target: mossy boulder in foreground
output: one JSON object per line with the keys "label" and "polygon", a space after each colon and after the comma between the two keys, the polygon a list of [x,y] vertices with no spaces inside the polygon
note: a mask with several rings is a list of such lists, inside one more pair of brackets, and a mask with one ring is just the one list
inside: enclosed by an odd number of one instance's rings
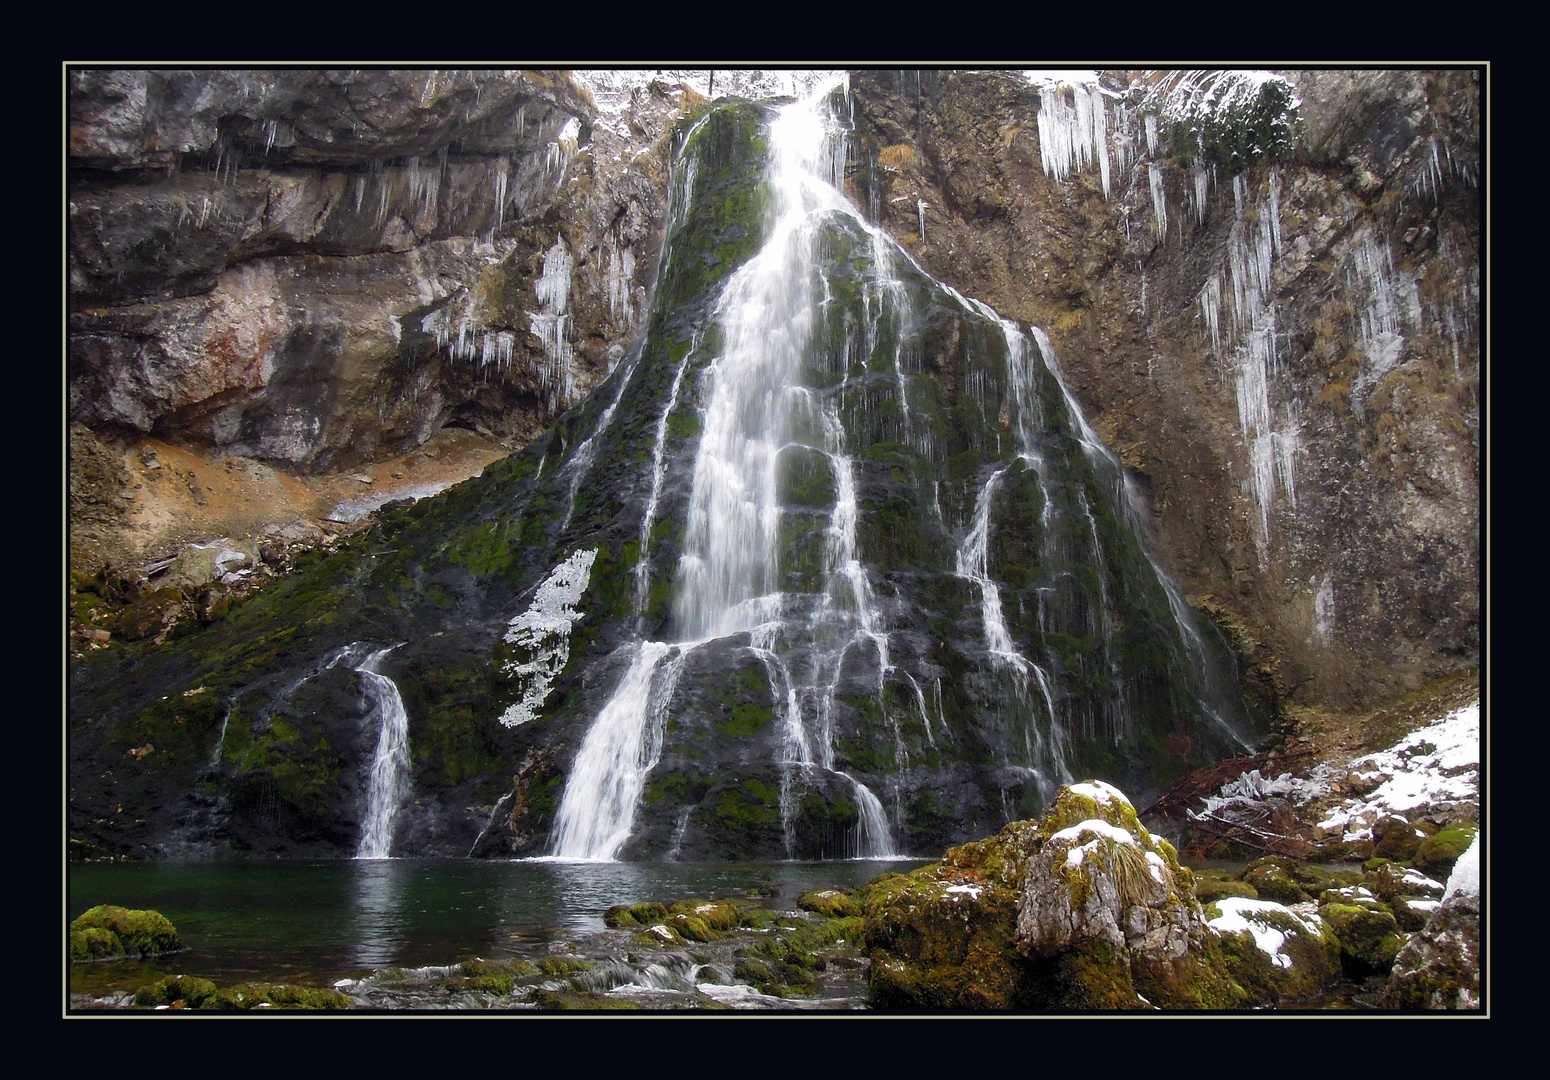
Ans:
{"label": "mossy boulder in foreground", "polygon": [[875,1007],[886,1009],[988,1010],[1026,1007],[1030,994],[1024,983],[1025,965],[1015,948],[1018,895],[1037,826],[1032,822],[1013,822],[994,837],[949,849],[941,863],[905,875],[885,874],[859,891],[864,914],[863,940],[871,958],[867,995]]}
{"label": "mossy boulder in foreground", "polygon": [[1452,870],[1459,857],[1470,847],[1478,831],[1478,826],[1472,822],[1457,822],[1448,825],[1419,845],[1414,860],[1417,866],[1430,873],[1446,873]]}
{"label": "mossy boulder in foreground", "polygon": [[1382,1002],[1386,1007],[1401,1009],[1478,1009],[1480,1005],[1480,886],[1478,841],[1473,841],[1456,863],[1440,905],[1431,915],[1423,929],[1411,937],[1395,958]]}
{"label": "mossy boulder in foreground", "polygon": [[1404,942],[1395,915],[1362,887],[1325,892],[1318,913],[1329,925],[1340,944],[1347,969],[1358,975],[1387,972]]}
{"label": "mossy boulder in foreground", "polygon": [[1247,991],[1251,999],[1258,1002],[1292,1002],[1313,998],[1337,979],[1341,971],[1341,948],[1329,926],[1317,915],[1308,910],[1295,910],[1274,902],[1225,895],[1205,907],[1209,926],[1219,937],[1231,977]]}
{"label": "mossy boulder in foreground", "polygon": [[1232,1008],[1251,1003],[1246,992],[1231,976],[1226,957],[1195,898],[1192,872],[1180,865],[1172,846],[1146,831],[1125,795],[1106,784],[1090,782],[1062,788],[1043,820],[1010,823],[995,837],[951,849],[940,863],[903,875],[884,875],[861,890],[865,944],[870,952],[869,997],[875,1007],[906,1009],[1057,1009]]}
{"label": "mossy boulder in foreground", "polygon": [[798,897],[797,906],[802,909],[831,917],[855,917],[862,914],[862,909],[855,899],[843,892],[836,890],[816,890],[804,893]]}
{"label": "mossy boulder in foreground", "polygon": [[117,935],[110,931],[97,927],[90,927],[83,930],[69,930],[69,944],[72,963],[100,960],[122,959],[125,955],[124,948]]}
{"label": "mossy boulder in foreground", "polygon": [[274,1009],[323,1011],[349,1010],[353,1004],[350,998],[335,990],[279,984],[250,983],[220,990],[202,1002],[199,1007],[205,1010],[230,1010]]}
{"label": "mossy boulder in foreground", "polygon": [[1232,1008],[1246,1003],[1246,993],[1230,976],[1226,960],[1194,894],[1192,873],[1181,865],[1171,844],[1147,832],[1125,795],[1097,781],[1062,789],[1039,828],[1040,850],[1029,862],[1017,924],[1018,948],[1031,962],[1053,1005],[1076,1008]]}
{"label": "mossy boulder in foreground", "polygon": [[[183,946],[174,925],[157,911],[127,909],[113,905],[100,905],[86,911],[70,924],[70,945],[72,962],[114,958],[119,956],[144,957],[182,950]],[[119,948],[112,947],[115,940]]]}
{"label": "mossy boulder in foreground", "polygon": [[183,1008],[197,1008],[216,997],[218,991],[216,985],[209,980],[183,975],[175,975],[164,978],[153,984],[141,988],[135,995],[135,1004],[141,1006],[171,1006],[179,1002]]}

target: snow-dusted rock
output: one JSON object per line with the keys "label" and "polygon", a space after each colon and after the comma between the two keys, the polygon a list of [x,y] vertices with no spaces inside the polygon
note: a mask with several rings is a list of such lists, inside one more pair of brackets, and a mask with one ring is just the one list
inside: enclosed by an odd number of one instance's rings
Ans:
{"label": "snow-dusted rock", "polygon": [[1150,835],[1123,794],[1106,784],[1091,783],[1062,788],[1041,825],[1042,847],[1029,861],[1017,923],[1018,948],[1041,968],[1061,1004],[1091,1007],[1124,1007],[1127,997],[1161,1007],[1229,1007],[1241,1003],[1244,995],[1229,977],[1224,959],[1193,892],[1192,874],[1180,864],[1170,843]]}
{"label": "snow-dusted rock", "polygon": [[1442,900],[1421,931],[1413,935],[1396,957],[1383,998],[1384,1006],[1399,1009],[1476,1009],[1480,1007],[1480,876],[1478,835],[1455,865]]}

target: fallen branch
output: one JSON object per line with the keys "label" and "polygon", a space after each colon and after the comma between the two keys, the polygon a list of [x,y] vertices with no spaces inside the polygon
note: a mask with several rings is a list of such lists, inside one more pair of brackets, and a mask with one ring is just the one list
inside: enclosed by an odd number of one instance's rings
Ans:
{"label": "fallen branch", "polygon": [[1190,820],[1203,827],[1202,831],[1213,838],[1231,840],[1273,854],[1280,854],[1302,859],[1310,858],[1317,850],[1315,846],[1300,837],[1284,835],[1257,829],[1246,824],[1226,821],[1209,812],[1189,813]]}
{"label": "fallen branch", "polygon": [[136,572],[148,578],[160,573],[170,567],[176,560],[176,556],[163,559],[135,568]]}

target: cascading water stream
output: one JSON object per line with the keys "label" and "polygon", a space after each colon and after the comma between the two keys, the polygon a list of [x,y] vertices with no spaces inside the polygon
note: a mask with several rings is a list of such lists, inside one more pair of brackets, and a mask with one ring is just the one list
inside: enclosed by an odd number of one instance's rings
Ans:
{"label": "cascading water stream", "polygon": [[677,404],[684,377],[697,350],[698,340],[698,335],[679,365],[672,383],[668,401],[658,422],[653,452],[652,485],[641,527],[639,556],[636,567],[636,587],[635,614],[637,621],[637,633],[647,605],[650,579],[650,542],[666,470],[665,449],[669,420]]}
{"label": "cascading water stream", "polygon": [[217,740],[209,764],[213,766],[219,764],[223,752],[225,740],[231,717],[235,704],[235,696],[227,700],[225,712]]}
{"label": "cascading water stream", "polygon": [[363,688],[374,704],[374,711],[380,719],[380,731],[369,779],[367,806],[355,859],[385,859],[390,857],[395,823],[411,787],[407,713],[396,683],[376,670],[381,663],[398,645],[372,653],[356,670],[363,678]]}
{"label": "cascading water stream", "polygon": [[1043,330],[1033,325],[1031,331],[1038,345],[1047,369],[1059,388],[1083,450],[1097,473],[1108,477],[1116,490],[1116,502],[1122,510],[1143,554],[1165,595],[1181,642],[1193,666],[1202,709],[1206,716],[1241,749],[1249,750],[1253,747],[1222,714],[1224,710],[1204,698],[1221,684],[1191,611],[1177,584],[1161,565],[1153,549],[1147,520],[1139,495],[1118,458],[1090,427],[1079,405],[1064,382],[1054,350]]}
{"label": "cascading water stream", "polygon": [[[955,297],[976,325],[997,326],[1005,343],[1006,383],[992,365],[970,362],[958,394],[975,416],[970,450],[999,457],[983,478],[951,571],[977,586],[992,709],[1003,717],[1010,754],[999,748],[1002,793],[1033,779],[1046,800],[1072,773],[1074,731],[1091,743],[1103,719],[1115,744],[1130,731],[1120,629],[1152,610],[1125,590],[1131,542],[1100,532],[1115,516],[1129,526],[1164,595],[1188,660],[1167,670],[1193,675],[1197,697],[1213,682],[1207,651],[1182,595],[1151,553],[1142,506],[1119,461],[1092,431],[1064,383],[1047,339],[932,279],[880,229],[868,224],[840,193],[844,131],[822,94],[778,109],[768,126],[764,192],[767,233],[762,247],[727,278],[711,314],[717,334],[695,329],[654,422],[655,435],[634,573],[634,638],[617,653],[620,681],[591,724],[569,774],[553,832],[552,858],[611,861],[628,843],[649,774],[662,757],[667,715],[680,674],[696,651],[718,641],[763,665],[777,725],[781,823],[787,855],[794,855],[799,794],[842,781],[853,791],[856,827],[846,851],[864,858],[896,858],[891,832],[905,822],[899,795],[912,757],[899,720],[911,711],[889,706],[888,682],[912,698],[924,724],[924,746],[958,742],[944,707],[942,680],[912,637],[891,642],[889,622],[905,611],[897,586],[861,560],[858,543],[858,463],[871,484],[880,443],[898,443],[932,466],[941,465],[939,404],[917,379],[929,377],[910,297],[923,280]],[[698,409],[700,425],[668,617],[677,641],[645,640],[648,617],[662,613],[651,600],[653,535],[667,486],[670,421],[684,407]],[[838,765],[837,727],[850,739],[855,689],[875,658],[876,682],[865,691],[894,737],[893,823],[876,793]],[[1015,587],[1007,610],[989,563],[997,499],[1041,499],[1037,515],[1039,577]],[[675,167],[670,235],[687,225],[696,178],[694,131],[683,142]],[[814,540],[826,512],[821,566],[782,565],[785,520]],[[943,527],[941,480],[899,460],[893,484],[918,484],[922,506]],[[783,483],[826,471],[833,504],[782,500]],[[571,458],[571,506],[594,440],[606,430],[635,371],[628,371],[591,439]],[[669,850],[678,857],[696,820],[692,805],[673,815]],[[1069,421],[1045,417],[1044,397],[1058,387]],[[1073,472],[1065,448],[1073,437],[1088,465]],[[1202,700],[1200,708],[1242,745],[1218,711]],[[836,277],[827,268],[859,239],[870,259],[851,247]],[[1028,544],[1029,529],[1009,521],[1014,543]],[[931,681],[939,733],[921,681]],[[906,649],[896,665],[891,644]]]}
{"label": "cascading water stream", "polygon": [[596,443],[608,430],[638,364],[639,354],[637,350],[620,376],[619,386],[612,401],[604,411],[593,434],[582,442],[566,466],[572,473],[567,499],[567,508],[560,527],[562,532],[569,526],[574,514],[576,496],[580,484],[592,466],[596,453]]}
{"label": "cascading water stream", "polygon": [[[988,569],[989,520],[992,501],[998,483],[1010,469],[1010,465],[993,472],[977,498],[974,518],[970,529],[957,553],[956,573],[979,586],[981,597],[981,616],[992,664],[1009,675],[1015,700],[1024,716],[1025,749],[1029,767],[1039,779],[1041,790],[1047,797],[1053,793],[1052,777],[1068,783],[1071,778],[1066,762],[1067,734],[1056,712],[1047,672],[1018,651],[1005,622],[998,588]],[[1050,725],[1050,739],[1046,742],[1031,711],[1028,696],[1030,678],[1038,686]]]}
{"label": "cascading water stream", "polygon": [[[813,288],[814,238],[831,213],[861,219],[833,186],[844,159],[821,95],[781,108],[770,125],[767,179],[772,205],[769,235],[762,248],[730,277],[714,312],[725,345],[704,373],[708,389],[672,608],[681,643],[640,642],[616,691],[589,729],[564,792],[555,830],[554,858],[614,859],[628,838],[645,778],[660,754],[661,727],[679,668],[692,649],[709,640],[748,632],[752,648],[785,687],[784,766],[835,772],[826,723],[823,739],[810,739],[803,724],[797,683],[773,649],[781,622],[778,471],[782,449],[799,443],[794,423],[810,401],[798,378],[820,305]],[[850,642],[863,638],[875,644],[884,675],[889,669],[886,634],[879,631],[865,571],[856,558],[854,482],[835,407],[823,406],[824,452],[840,494],[831,518],[825,561],[825,609],[844,607],[852,631],[828,660],[835,679]],[[851,782],[858,801],[863,857],[895,856],[886,816],[874,794],[849,774],[837,773]],[[642,546],[646,549],[661,487],[666,426],[690,360],[685,356],[659,424]],[[644,612],[650,573],[642,557],[636,583],[636,619]],[[825,703],[832,708],[833,682]]]}
{"label": "cascading water stream", "polygon": [[[647,775],[656,763],[661,751],[661,724],[687,649],[660,642],[641,642],[617,690],[589,730],[567,783],[558,816],[553,856],[573,860],[612,860],[627,840]],[[662,687],[654,692],[659,666],[671,656],[661,676]]]}

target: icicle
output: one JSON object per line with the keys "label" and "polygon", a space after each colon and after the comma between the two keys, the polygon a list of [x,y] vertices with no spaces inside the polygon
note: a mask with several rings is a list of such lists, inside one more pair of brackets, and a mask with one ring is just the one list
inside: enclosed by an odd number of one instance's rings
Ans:
{"label": "icicle", "polygon": [[546,252],[541,275],[535,282],[535,293],[541,309],[529,315],[532,331],[539,339],[548,363],[540,371],[540,383],[544,387],[551,411],[558,411],[574,402],[575,395],[572,366],[573,352],[568,333],[568,308],[574,262],[562,236],[557,238],[556,243]]}
{"label": "icicle", "polygon": [[1165,240],[1167,228],[1167,218],[1165,194],[1161,169],[1156,164],[1148,163],[1149,184],[1154,213],[1155,230],[1159,243]]}

